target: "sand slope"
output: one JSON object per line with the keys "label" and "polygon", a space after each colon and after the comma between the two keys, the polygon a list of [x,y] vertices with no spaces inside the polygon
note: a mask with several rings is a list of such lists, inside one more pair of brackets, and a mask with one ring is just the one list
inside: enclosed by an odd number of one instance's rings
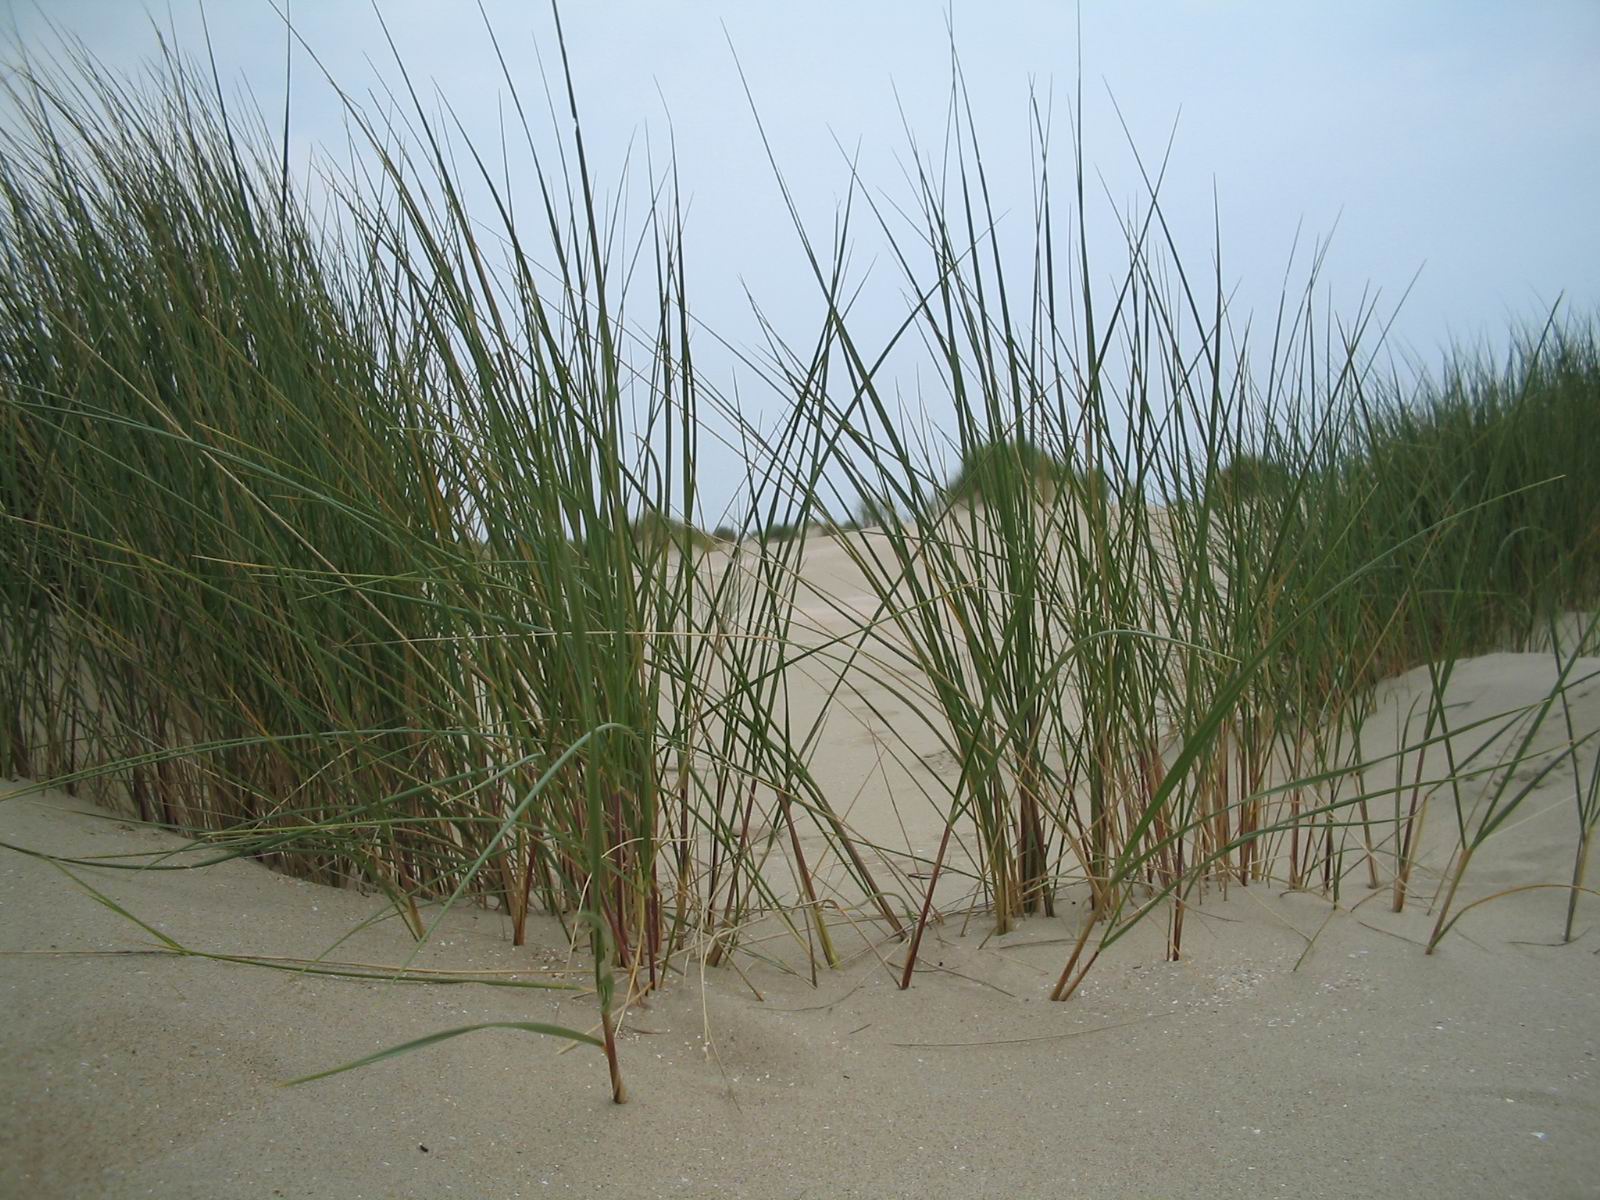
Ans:
{"label": "sand slope", "polygon": [[[151,941],[44,861],[0,850],[0,1196],[815,1196],[1600,1196],[1600,899],[1584,898],[1573,944],[1558,946],[1565,893],[1529,891],[1473,909],[1431,959],[1420,950],[1453,826],[1446,800],[1434,798],[1412,906],[1396,916],[1381,895],[1352,885],[1336,911],[1322,898],[1255,886],[1192,911],[1183,963],[1161,963],[1162,923],[1153,920],[1105,954],[1074,1000],[1054,1006],[1044,999],[1077,924],[1074,908],[995,940],[981,917],[936,928],[923,948],[928,969],[902,994],[859,938],[839,937],[852,963],[819,983],[751,959],[742,965],[763,1000],[729,970],[683,979],[630,1015],[622,1052],[633,1103],[610,1106],[599,1054],[508,1031],[484,1032],[354,1073],[288,1090],[280,1082],[438,1029],[487,1020],[550,1020],[588,1028],[591,998],[478,986],[420,987],[320,978],[228,963],[127,952]],[[378,899],[304,884],[234,861],[199,872],[84,873],[140,918],[195,949],[258,955],[317,955],[381,908]],[[1554,771],[1477,859],[1457,906],[1506,886],[1567,879],[1576,825],[1570,772]],[[0,802],[0,840],[81,857],[177,844],[51,795]],[[453,913],[418,962],[440,967],[551,972],[566,962],[559,928],[538,925],[535,947],[513,950],[492,913]],[[1553,676],[1548,655],[1498,655],[1461,665],[1451,691],[1464,717],[1535,699]],[[404,931],[391,920],[350,937],[331,958],[394,964],[410,950]],[[1385,713],[1403,713],[1422,685],[1417,675],[1385,685]],[[1585,731],[1600,726],[1600,694],[1590,687],[1575,703]],[[782,956],[783,937],[755,945]]]}

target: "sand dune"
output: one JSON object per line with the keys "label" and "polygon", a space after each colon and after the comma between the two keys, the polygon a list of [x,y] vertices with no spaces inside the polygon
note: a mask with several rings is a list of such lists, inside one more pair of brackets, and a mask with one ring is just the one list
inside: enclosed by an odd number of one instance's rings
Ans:
{"label": "sand dune", "polygon": [[[288,1089],[281,1082],[444,1028],[492,1020],[546,1020],[588,1028],[593,999],[561,992],[350,981],[149,951],[154,940],[40,859],[0,852],[0,989],[7,1017],[0,1038],[0,1196],[530,1196],[603,1193],[634,1196],[1600,1196],[1600,899],[1583,898],[1574,943],[1558,944],[1567,895],[1558,889],[1521,891],[1470,910],[1431,958],[1423,955],[1433,897],[1456,835],[1450,799],[1433,796],[1411,905],[1400,915],[1352,874],[1340,904],[1270,886],[1239,887],[1193,911],[1184,961],[1163,963],[1161,923],[1150,921],[1108,951],[1071,1002],[1044,999],[1077,926],[1073,905],[996,939],[984,919],[953,916],[931,931],[913,988],[901,993],[863,939],[839,934],[850,963],[811,986],[780,931],[748,941],[771,961],[689,975],[627,1014],[622,1054],[634,1103],[611,1106],[600,1055],[517,1032],[486,1031],[339,1077]],[[349,932],[382,908],[378,898],[301,883],[239,861],[197,871],[77,872],[142,920],[196,951],[397,964],[411,945],[397,921]],[[1549,774],[1475,861],[1456,908],[1508,887],[1568,879],[1576,830],[1571,773]],[[0,803],[0,841],[83,858],[179,845],[55,793]],[[453,912],[419,964],[581,982],[554,921],[537,925],[531,947],[513,950],[495,913]],[[1554,678],[1550,656],[1498,654],[1459,665],[1450,692],[1462,722],[1535,700]],[[1426,685],[1420,673],[1387,683],[1372,729],[1399,723]],[[840,733],[825,759],[838,774],[861,773],[871,748]],[[1575,689],[1579,736],[1600,726],[1600,688]],[[892,824],[879,799],[863,793],[860,824]],[[1566,739],[1551,726],[1536,749]]]}

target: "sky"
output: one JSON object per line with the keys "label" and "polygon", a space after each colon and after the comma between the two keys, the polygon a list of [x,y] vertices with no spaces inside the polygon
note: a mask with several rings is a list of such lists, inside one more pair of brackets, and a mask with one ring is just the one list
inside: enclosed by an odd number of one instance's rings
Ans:
{"label": "sky", "polygon": [[[1142,197],[1130,141],[1149,160],[1174,141],[1162,199],[1187,265],[1211,272],[1215,218],[1236,321],[1250,310],[1271,318],[1298,230],[1303,274],[1306,246],[1333,234],[1321,281],[1335,308],[1352,313],[1366,295],[1394,317],[1390,347],[1427,364],[1455,345],[1502,347],[1513,324],[1539,324],[1557,302],[1577,318],[1600,311],[1600,4],[1593,0],[1276,2],[1141,0],[1102,2],[807,0],[806,4],[723,0],[568,0],[561,11],[595,177],[614,183],[631,151],[638,178],[646,145],[659,165],[670,141],[689,212],[687,242],[694,312],[705,325],[740,346],[760,340],[750,301],[802,344],[817,330],[821,305],[762,145],[752,100],[807,225],[826,240],[851,182],[847,151],[876,195],[905,202],[908,128],[923,146],[937,145],[945,127],[953,34],[997,204],[1017,234],[1027,234],[1031,191],[1029,97],[1054,105],[1057,162],[1070,157],[1067,108],[1081,79],[1093,242],[1104,241],[1109,274],[1119,259],[1115,214]],[[507,94],[475,4],[440,0],[376,0],[409,73],[433,97],[445,97],[474,141],[495,148]],[[199,4],[183,0],[146,7],[134,0],[0,0],[5,57],[51,44],[51,23],[82,40],[112,68],[133,70],[155,50],[158,25],[190,53],[204,52]],[[372,4],[362,0],[301,0],[288,10],[300,35],[346,92],[363,98],[399,78]],[[221,75],[278,119],[284,101],[284,19],[267,0],[211,0],[205,13]],[[291,122],[296,163],[347,140],[343,110],[303,46],[292,55]],[[484,0],[518,86],[538,95],[539,57],[554,62],[553,24],[547,4]],[[881,282],[861,320],[889,329],[903,311],[903,290],[871,229],[860,226],[856,270]],[[707,371],[737,374],[707,346]]]}

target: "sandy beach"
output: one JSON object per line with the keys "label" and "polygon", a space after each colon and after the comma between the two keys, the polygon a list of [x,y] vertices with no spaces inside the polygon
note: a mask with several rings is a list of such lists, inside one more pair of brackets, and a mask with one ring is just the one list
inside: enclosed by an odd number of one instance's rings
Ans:
{"label": "sandy beach", "polygon": [[[0,856],[0,989],[5,1005],[0,1094],[0,1194],[19,1197],[518,1196],[607,1193],[646,1196],[1419,1196],[1574,1197],[1600,1195],[1600,902],[1584,897],[1574,942],[1558,944],[1566,897],[1560,889],[1523,891],[1472,909],[1430,957],[1428,904],[1454,831],[1436,796],[1413,904],[1392,914],[1387,891],[1348,886],[1341,903],[1257,885],[1196,907],[1183,961],[1163,963],[1161,922],[1149,921],[1106,953],[1072,1001],[1050,1005],[1045,996],[1077,925],[1074,904],[997,939],[981,915],[934,928],[912,989],[901,993],[878,958],[896,947],[840,935],[846,966],[811,982],[783,964],[782,937],[750,938],[773,962],[741,956],[743,974],[699,966],[627,1013],[621,1047],[632,1103],[612,1106],[599,1053],[512,1031],[487,1030],[345,1075],[286,1089],[283,1082],[442,1029],[491,1020],[546,1020],[589,1028],[593,997],[476,985],[420,986],[332,978],[162,953],[146,933],[92,899],[52,864],[9,851]],[[140,919],[191,949],[222,954],[397,965],[412,943],[394,919],[350,933],[385,908],[380,898],[300,882],[235,860],[195,872],[76,871]],[[1465,902],[1531,881],[1560,882],[1569,870],[1574,821],[1570,777],[1557,771],[1488,844],[1467,880]],[[54,793],[0,803],[0,840],[69,857],[148,851],[182,844]],[[420,966],[583,982],[554,921],[536,921],[529,946],[513,950],[496,913],[453,912]],[[1494,655],[1459,666],[1451,700],[1487,714],[1526,701],[1550,682],[1548,655]],[[1421,679],[1388,684],[1383,704],[1402,712]],[[1600,701],[1590,693],[1574,706],[1590,730],[1600,723]]]}

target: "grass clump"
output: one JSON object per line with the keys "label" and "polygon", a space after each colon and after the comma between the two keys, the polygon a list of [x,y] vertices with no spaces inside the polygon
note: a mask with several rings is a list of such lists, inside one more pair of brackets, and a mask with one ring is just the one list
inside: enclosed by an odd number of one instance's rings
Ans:
{"label": "grass clump", "polygon": [[[200,73],[169,58],[143,93],[81,60],[12,77],[11,105],[24,116],[0,163],[0,382],[0,558],[9,566],[0,596],[0,769],[85,786],[210,845],[328,883],[360,882],[386,892],[418,940],[438,923],[424,909],[469,899],[505,910],[520,943],[531,911],[552,913],[591,948],[615,1093],[622,1098],[610,1025],[617,969],[633,994],[657,985],[670,955],[778,899],[758,864],[771,847],[749,835],[782,809],[790,829],[819,820],[828,845],[844,836],[777,721],[790,568],[765,557],[760,573],[703,581],[693,567],[704,536],[659,514],[695,511],[698,384],[687,349],[677,211],[661,199],[645,218],[659,286],[645,303],[654,337],[637,338],[628,289],[613,275],[580,136],[567,149],[568,175],[545,179],[548,208],[525,230],[485,163],[476,179],[499,218],[493,261],[442,136],[419,104],[410,147],[351,109],[366,173],[337,180],[331,221],[285,184],[263,130],[231,119]],[[751,503],[777,507],[790,480],[750,472]],[[536,234],[557,266],[553,284],[532,257]],[[770,453],[792,475],[800,452],[780,443]],[[874,896],[860,855],[840,851]]]}
{"label": "grass clump", "polygon": [[1215,486],[1219,497],[1225,502],[1251,501],[1264,497],[1282,497],[1293,491],[1293,482],[1289,471],[1282,463],[1258,454],[1243,453],[1238,455],[1216,474]]}
{"label": "grass clump", "polygon": [[649,512],[633,519],[631,526],[634,536],[651,547],[670,547],[685,553],[702,552],[713,548],[723,539],[722,532],[709,533],[687,521],[655,512]]}
{"label": "grass clump", "polygon": [[[1103,485],[1103,475],[1077,476],[1062,459],[1025,439],[1011,438],[974,445],[966,449],[957,470],[946,491],[953,504],[1000,503],[1014,497],[1023,497],[1047,503],[1064,490],[1083,492],[1091,485]],[[861,505],[869,513],[874,507],[870,500]]]}

